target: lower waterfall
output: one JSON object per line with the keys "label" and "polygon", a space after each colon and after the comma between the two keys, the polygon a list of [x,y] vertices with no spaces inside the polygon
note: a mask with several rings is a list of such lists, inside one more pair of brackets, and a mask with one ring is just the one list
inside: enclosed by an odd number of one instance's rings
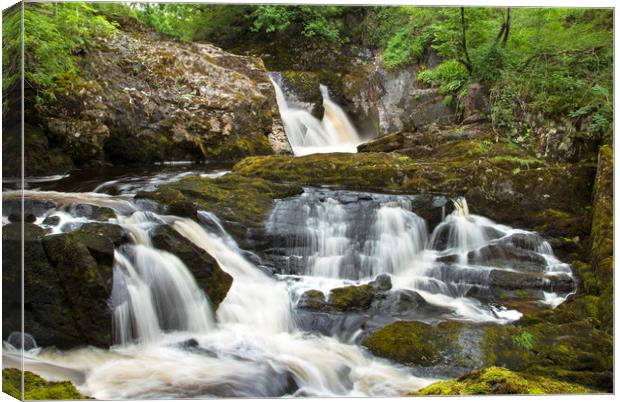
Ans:
{"label": "lower waterfall", "polygon": [[[70,379],[85,394],[100,399],[316,396],[400,396],[425,386],[436,380],[436,372],[415,370],[372,356],[358,344],[362,330],[328,336],[301,326],[298,302],[305,291],[315,289],[327,292],[336,287],[368,283],[380,275],[389,275],[393,285],[391,292],[415,292],[439,314],[430,319],[504,323],[520,318],[521,312],[485,302],[485,292],[493,292],[493,271],[516,270],[518,266],[502,267],[501,261],[510,261],[511,252],[531,257],[546,278],[570,274],[570,267],[556,259],[548,243],[534,233],[513,229],[468,212],[465,200],[456,200],[457,207],[431,230],[421,214],[417,196],[351,192],[307,188],[301,195],[277,201],[265,226],[274,243],[282,245],[279,259],[273,258],[274,275],[268,274],[247,258],[213,213],[199,210],[197,220],[156,213],[127,195],[25,191],[28,199],[53,200],[58,207],[37,216],[35,222],[50,234],[69,232],[94,219],[77,216],[76,203],[113,208],[116,216],[107,221],[124,227],[132,242],[115,248],[112,289],[108,302],[112,315],[115,345],[106,350],[90,346],[69,350],[38,346],[24,352],[25,370],[32,370],[51,380]],[[175,254],[153,247],[153,229],[166,225],[214,258],[222,269],[233,278],[232,286],[215,313],[187,266]],[[5,367],[20,367],[22,352],[6,341],[3,356]],[[541,303],[556,306],[567,293],[546,287],[539,292]],[[55,224],[46,223],[51,216],[60,217]]]}

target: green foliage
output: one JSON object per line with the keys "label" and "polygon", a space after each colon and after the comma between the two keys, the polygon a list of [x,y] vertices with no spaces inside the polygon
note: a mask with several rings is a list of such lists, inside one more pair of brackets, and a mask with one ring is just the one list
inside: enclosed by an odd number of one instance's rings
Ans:
{"label": "green foliage", "polygon": [[24,83],[25,87],[35,89],[37,103],[53,100],[61,82],[77,78],[77,61],[79,57],[79,53],[88,49],[99,39],[113,35],[117,28],[103,16],[97,14],[97,10],[86,3],[27,3],[24,12],[24,42],[25,64]]}
{"label": "green foliage", "polygon": [[532,350],[534,345],[534,339],[535,341],[534,335],[524,330],[521,334],[517,335],[513,335],[511,339],[512,339],[514,345],[522,348],[528,351]]}
{"label": "green foliage", "polygon": [[462,88],[469,80],[469,73],[463,64],[455,60],[448,60],[432,70],[423,70],[418,75],[419,80],[428,85],[433,83],[437,83],[441,92],[446,93],[451,92],[455,92]]}

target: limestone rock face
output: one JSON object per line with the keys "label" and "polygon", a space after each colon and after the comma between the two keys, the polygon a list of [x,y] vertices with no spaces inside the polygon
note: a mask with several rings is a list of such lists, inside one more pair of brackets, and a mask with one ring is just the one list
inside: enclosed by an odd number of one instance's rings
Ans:
{"label": "limestone rock face", "polygon": [[[79,78],[66,83],[65,91],[57,95],[57,101],[42,111],[39,122],[49,140],[64,154],[69,156],[75,165],[92,164],[105,159],[116,163],[140,163],[167,160],[237,160],[244,156],[290,152],[290,146],[284,135],[272,86],[262,61],[256,57],[234,55],[209,44],[180,42],[163,38],[151,32],[124,29],[118,32],[113,38],[99,44],[81,58]],[[35,169],[37,173],[46,169]]]}

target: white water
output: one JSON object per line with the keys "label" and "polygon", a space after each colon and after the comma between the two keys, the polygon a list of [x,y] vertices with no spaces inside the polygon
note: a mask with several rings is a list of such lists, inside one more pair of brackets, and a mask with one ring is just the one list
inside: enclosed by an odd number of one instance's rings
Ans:
{"label": "white water", "polygon": [[[362,201],[352,204],[348,192],[308,191],[294,200],[280,202],[273,211],[268,224],[269,231],[293,239],[289,247],[290,260],[301,267],[294,269],[292,288],[297,299],[307,290],[316,289],[328,294],[331,289],[355,283],[367,283],[380,274],[391,274],[393,288],[414,290],[429,303],[451,311],[452,318],[465,321],[506,323],[521,318],[521,312],[485,304],[467,295],[474,285],[485,286],[491,270],[511,270],[511,267],[474,265],[468,262],[468,254],[488,245],[516,234],[527,234],[532,241],[531,252],[542,257],[545,265],[538,268],[547,275],[562,273],[571,275],[570,267],[557,260],[547,242],[531,233],[498,224],[484,217],[470,214],[465,198],[454,200],[455,210],[443,219],[429,236],[425,221],[413,212],[411,202],[405,197],[376,196],[377,200],[360,205]],[[456,263],[447,271],[443,271],[438,259],[446,256],[456,256]],[[547,305],[559,304],[566,295],[555,295],[555,300]],[[345,201],[339,202],[337,193]]]}
{"label": "white water", "polygon": [[[134,244],[121,247],[115,253],[114,286],[110,300],[113,310],[115,336],[118,345],[108,350],[90,347],[67,351],[50,348],[39,348],[26,351],[25,368],[36,372],[51,380],[66,379],[73,381],[84,394],[100,399],[242,397],[291,396],[393,396],[404,395],[429,384],[434,379],[414,377],[407,369],[370,356],[356,345],[343,343],[334,338],[308,334],[297,330],[291,315],[291,301],[286,282],[276,280],[266,275],[241,256],[231,238],[206,231],[201,225],[188,219],[139,211],[123,215],[117,210],[118,222],[130,232]],[[172,254],[153,248],[150,241],[150,229],[165,223],[215,258],[221,267],[234,278],[231,289],[213,317],[208,302],[183,263]],[[4,365],[18,365],[20,352],[5,343]],[[98,196],[85,194],[84,199],[100,201]],[[214,219],[207,212],[201,212],[203,219]],[[189,348],[178,346],[192,338]],[[46,192],[30,196],[45,198]],[[108,206],[111,198],[104,197]]]}
{"label": "white water", "polygon": [[357,146],[362,142],[357,132],[340,106],[330,99],[327,87],[321,84],[320,88],[323,99],[324,115],[321,121],[314,117],[311,113],[304,109],[292,106],[288,102],[280,85],[272,78],[273,85],[276,93],[276,99],[287,137],[295,155],[299,156],[317,153],[323,153],[340,152],[353,153],[357,152]]}
{"label": "white water", "polygon": [[[293,208],[303,219],[301,240],[307,259],[303,275],[288,276],[285,281],[267,275],[243,257],[239,248],[213,214],[199,211],[200,224],[188,219],[142,211],[127,198],[88,193],[27,192],[27,197],[40,200],[51,199],[69,211],[72,203],[90,203],[115,209],[117,223],[127,229],[134,243],[116,249],[113,288],[109,303],[113,310],[115,346],[107,350],[89,347],[68,351],[38,347],[25,352],[25,367],[51,380],[70,379],[84,394],[100,399],[308,396],[401,396],[427,385],[435,379],[415,377],[409,369],[372,357],[352,342],[357,334],[348,341],[307,333],[298,329],[293,313],[299,294],[308,289],[329,290],[343,285],[369,281],[381,273],[390,273],[394,289],[413,289],[430,304],[447,308],[454,319],[478,322],[507,323],[522,316],[518,311],[486,305],[465,294],[471,286],[461,282],[460,274],[485,276],[490,268],[466,265],[446,278],[435,273],[437,258],[455,253],[466,256],[468,252],[516,233],[526,233],[469,213],[465,200],[456,201],[456,210],[444,219],[429,236],[425,221],[413,212],[410,198],[387,195],[375,206],[354,201],[304,194]],[[180,234],[215,258],[222,269],[233,277],[232,287],[214,315],[204,294],[183,262],[173,254],[153,248],[150,231],[159,225],[169,225]],[[570,268],[555,258],[548,243],[535,239],[529,248],[545,257],[547,273],[570,272]],[[73,218],[67,211],[46,211],[61,216],[61,222],[49,232],[56,233],[85,223],[84,218]],[[5,366],[19,366],[21,352],[5,344],[3,359]],[[561,294],[545,292],[542,302],[553,308],[564,300]],[[279,208],[275,208],[269,224],[277,228]],[[442,243],[441,250],[432,249],[435,243]]]}

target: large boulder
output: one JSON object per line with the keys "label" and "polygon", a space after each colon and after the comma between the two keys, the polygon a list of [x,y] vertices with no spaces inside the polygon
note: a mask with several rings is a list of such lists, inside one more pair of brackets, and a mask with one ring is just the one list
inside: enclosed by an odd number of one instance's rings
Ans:
{"label": "large boulder", "polygon": [[237,160],[245,156],[291,152],[290,147],[284,135],[272,85],[262,61],[255,57],[234,55],[212,45],[171,40],[151,32],[125,26],[106,42],[97,43],[90,51],[80,55],[78,77],[62,83],[55,102],[46,104],[36,119],[45,132],[40,141],[52,151],[47,159],[35,154],[26,154],[27,168],[33,161],[32,174],[50,173],[66,166],[67,158],[76,166],[95,164],[107,159],[115,163],[146,163],[165,160]]}
{"label": "large boulder", "polygon": [[372,353],[378,356],[390,359],[402,364],[426,367],[432,367],[453,375],[457,373],[462,374],[482,365],[477,344],[470,344],[470,330],[465,325],[454,322],[445,322],[434,326],[420,322],[412,321],[398,321],[379,329],[363,339],[362,344]]}
{"label": "large boulder", "polygon": [[[40,345],[68,348],[86,344],[103,347],[111,346],[111,317],[107,302],[112,286],[112,270],[115,248],[129,240],[121,226],[109,224],[86,224],[72,233],[45,236],[43,229],[31,224],[24,224],[24,330],[35,338]],[[21,312],[21,255],[20,251],[21,233],[20,224],[10,224],[3,227],[3,303],[5,322],[3,329],[3,339],[14,331],[21,331],[21,317],[14,312]]]}
{"label": "large boulder", "polygon": [[151,233],[151,239],[154,247],[170,252],[177,256],[186,266],[192,274],[197,283],[205,292],[210,300],[212,309],[215,311],[219,305],[224,299],[232,284],[233,278],[227,273],[222,270],[216,260],[205,251],[195,245],[168,225],[162,225],[155,228]]}

